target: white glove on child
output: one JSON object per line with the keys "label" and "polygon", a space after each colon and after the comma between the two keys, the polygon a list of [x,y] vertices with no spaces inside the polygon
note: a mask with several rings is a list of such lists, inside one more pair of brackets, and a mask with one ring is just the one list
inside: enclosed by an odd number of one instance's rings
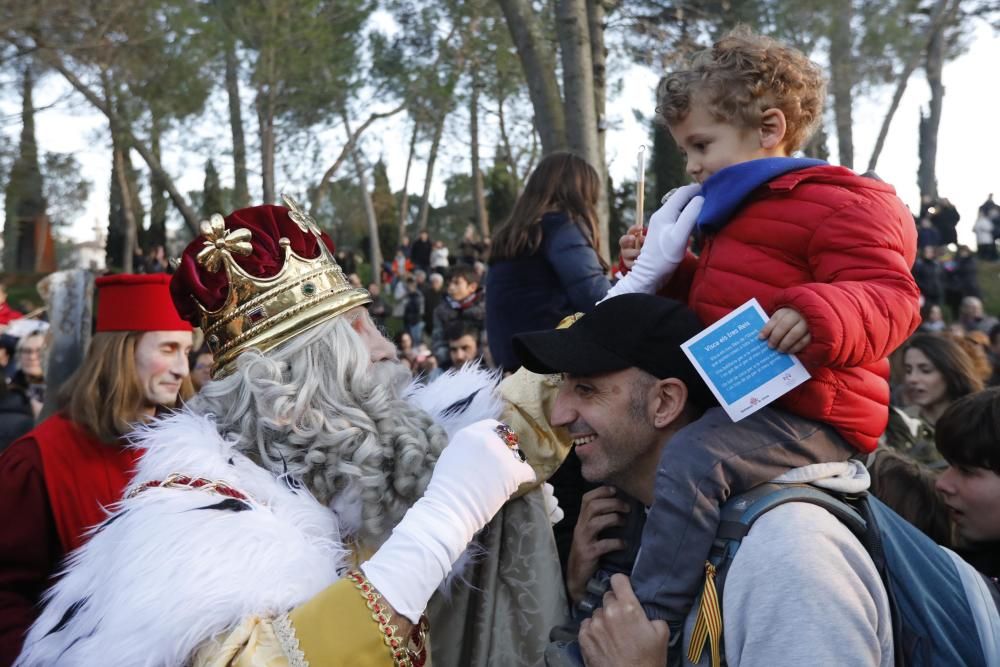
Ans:
{"label": "white glove on child", "polygon": [[609,290],[602,301],[618,295],[636,292],[654,294],[671,276],[684,257],[690,236],[705,199],[700,194],[700,184],[690,184],[676,189],[666,200],[662,207],[651,216],[644,244],[631,271]]}
{"label": "white glove on child", "polygon": [[432,595],[477,532],[484,527],[521,484],[535,481],[533,469],[521,460],[496,432],[497,420],[483,420],[458,431],[439,457],[424,495],[406,513],[389,538],[360,569],[396,612],[417,623]]}

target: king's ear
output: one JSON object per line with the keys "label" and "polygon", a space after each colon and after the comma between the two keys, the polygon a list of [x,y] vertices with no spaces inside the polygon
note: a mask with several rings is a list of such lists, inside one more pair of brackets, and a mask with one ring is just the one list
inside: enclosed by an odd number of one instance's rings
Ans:
{"label": "king's ear", "polygon": [[786,119],[783,112],[777,108],[769,108],[761,114],[759,130],[761,147],[766,150],[772,150],[780,148],[784,142],[787,129]]}

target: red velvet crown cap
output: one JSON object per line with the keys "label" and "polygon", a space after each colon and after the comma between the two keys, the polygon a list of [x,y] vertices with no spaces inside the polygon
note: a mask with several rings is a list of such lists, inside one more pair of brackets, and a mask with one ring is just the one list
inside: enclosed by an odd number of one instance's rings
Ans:
{"label": "red velvet crown cap", "polygon": [[98,277],[95,282],[98,289],[98,302],[96,324],[96,332],[131,331],[191,331],[191,325],[180,317],[171,298],[169,287],[171,277],[166,274],[149,274],[143,275],[120,274]]}
{"label": "red velvet crown cap", "polygon": [[[316,237],[311,233],[304,231],[290,218],[288,208],[271,205],[261,205],[235,211],[225,218],[226,230],[245,228],[251,231],[253,252],[247,256],[234,254],[233,258],[239,267],[255,278],[270,278],[280,272],[284,263],[284,250],[279,244],[280,238],[288,238],[293,251],[302,258],[311,259],[320,255]],[[196,257],[205,246],[205,235],[198,235],[185,249],[180,264],[170,284],[170,290],[178,311],[182,317],[195,325],[200,325],[200,313],[197,303],[211,312],[223,306],[228,293],[228,277],[224,268],[212,273],[197,262]],[[334,252],[334,245],[325,232],[322,237],[330,252]]]}

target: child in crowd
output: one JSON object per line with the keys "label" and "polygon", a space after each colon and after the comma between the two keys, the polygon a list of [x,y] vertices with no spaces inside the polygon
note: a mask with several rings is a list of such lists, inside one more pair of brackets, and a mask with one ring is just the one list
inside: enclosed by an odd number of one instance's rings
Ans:
{"label": "child in crowd", "polygon": [[937,447],[950,466],[938,477],[936,486],[949,510],[956,532],[964,543],[959,549],[963,556],[980,571],[994,578],[1000,577],[1000,388],[991,388],[956,400],[938,420],[935,436]]}
{"label": "child in crowd", "polygon": [[[630,272],[608,293],[657,292],[686,301],[707,326],[754,297],[771,316],[760,333],[772,349],[798,354],[812,378],[778,400],[777,407],[815,422],[818,429],[836,429],[822,447],[792,448],[776,432],[770,446],[750,448],[739,435],[746,421],[718,429],[712,439],[687,439],[687,455],[682,457],[683,431],[670,442],[670,463],[658,468],[655,502],[649,514],[642,543],[669,546],[642,550],[633,569],[633,586],[648,616],[670,622],[675,637],[702,584],[704,567],[718,524],[719,505],[727,498],[773,478],[776,467],[785,469],[823,462],[843,462],[856,452],[872,452],[889,419],[888,355],[919,325],[919,291],[910,273],[916,251],[916,232],[911,215],[888,184],[818,160],[789,157],[803,146],[821,120],[826,86],[820,68],[798,50],[739,28],[693,59],[689,69],[666,76],[658,91],[658,111],[687,160],[687,170],[697,183],[679,188],[652,217],[640,255],[631,236],[622,237],[623,258],[639,256]],[[687,252],[688,239],[696,226],[704,238],[700,258]]]}
{"label": "child in crowd", "polygon": [[485,304],[479,281],[479,276],[471,265],[459,265],[453,271],[447,290],[447,295],[434,311],[431,349],[440,367],[445,370],[451,367],[451,358],[446,333],[447,328],[454,322],[472,322],[481,332],[484,327],[485,313]]}

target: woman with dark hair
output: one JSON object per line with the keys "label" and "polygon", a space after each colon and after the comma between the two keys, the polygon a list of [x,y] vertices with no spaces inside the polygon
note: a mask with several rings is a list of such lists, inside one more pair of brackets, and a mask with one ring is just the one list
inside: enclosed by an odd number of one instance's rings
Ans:
{"label": "woman with dark hair", "polygon": [[[589,312],[610,288],[608,265],[600,255],[596,208],[600,187],[599,175],[583,158],[559,151],[543,158],[531,175],[508,220],[493,233],[489,268],[486,278],[486,327],[488,344],[495,364],[506,372],[516,371],[520,365],[513,351],[512,338],[517,333],[554,328],[564,318],[577,312]],[[565,573],[573,529],[579,516],[582,494],[594,487],[582,479],[579,460],[571,449],[566,459],[549,480],[566,518],[553,527],[561,563]]]}
{"label": "woman with dark hair", "polygon": [[516,333],[552,328],[568,315],[578,312],[589,312],[609,289],[608,265],[600,256],[596,208],[600,187],[599,175],[585,160],[570,153],[558,152],[544,157],[531,175],[509,218],[493,235],[489,271],[486,278],[488,339],[493,358],[504,371],[514,371],[520,366],[513,352],[511,340]]}
{"label": "woman with dark hair", "polygon": [[898,449],[913,458],[934,468],[942,468],[946,465],[934,443],[934,430],[937,420],[955,400],[982,390],[984,385],[973,360],[959,344],[948,338],[930,334],[916,334],[902,347],[905,376],[905,391],[910,407],[903,409],[891,407],[889,423],[882,444]]}

